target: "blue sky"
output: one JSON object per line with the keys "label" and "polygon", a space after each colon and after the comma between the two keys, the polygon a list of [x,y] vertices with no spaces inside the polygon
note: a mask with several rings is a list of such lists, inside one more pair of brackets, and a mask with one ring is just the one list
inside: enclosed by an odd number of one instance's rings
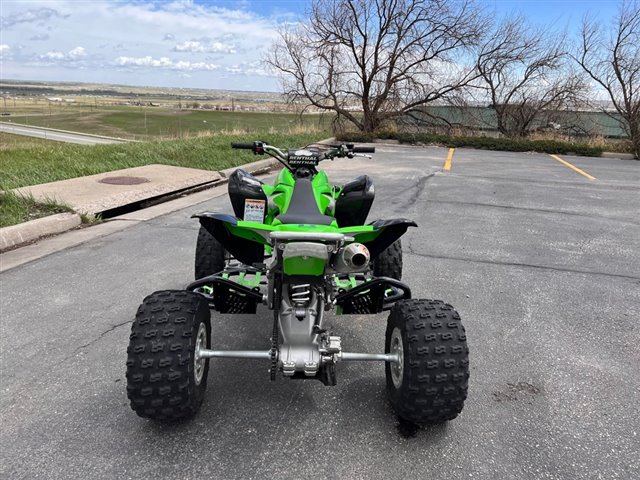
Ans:
{"label": "blue sky", "polygon": [[[310,2],[290,0],[266,1],[253,0],[227,1],[182,0],[165,1],[39,0],[0,0],[0,79],[95,82],[137,85],[269,91],[278,91],[278,80],[263,68],[260,61],[275,37],[278,25],[303,20]],[[514,11],[521,12],[535,22],[551,29],[567,27],[570,32],[576,31],[583,15],[588,11],[607,22],[618,8],[618,1],[530,0],[480,0],[481,4],[491,13],[498,17]]]}

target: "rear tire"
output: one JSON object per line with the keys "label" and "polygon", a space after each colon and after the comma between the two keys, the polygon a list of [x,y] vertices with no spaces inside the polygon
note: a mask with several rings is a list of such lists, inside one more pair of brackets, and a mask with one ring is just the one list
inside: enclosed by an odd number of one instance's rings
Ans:
{"label": "rear tire", "polygon": [[441,423],[455,418],[462,410],[467,394],[469,371],[468,350],[465,331],[458,314],[450,305],[438,300],[409,299],[397,302],[392,309],[388,318],[385,346],[385,353],[398,353],[402,360],[399,364],[385,363],[387,390],[391,405],[399,418],[420,425]]}
{"label": "rear tire", "polygon": [[210,313],[207,301],[197,293],[186,291],[158,291],[146,297],[137,312],[130,337],[127,364],[127,392],[131,407],[139,416],[159,421],[170,422],[192,417],[199,409],[204,398],[209,367],[209,359],[196,360],[194,355],[199,345],[209,349],[211,336]]}
{"label": "rear tire", "polygon": [[376,277],[390,277],[401,281],[403,265],[402,252],[402,247],[400,239],[398,239],[378,255],[373,262],[373,275]]}
{"label": "rear tire", "polygon": [[223,271],[226,265],[226,252],[221,243],[201,225],[198,235],[195,254],[195,280]]}

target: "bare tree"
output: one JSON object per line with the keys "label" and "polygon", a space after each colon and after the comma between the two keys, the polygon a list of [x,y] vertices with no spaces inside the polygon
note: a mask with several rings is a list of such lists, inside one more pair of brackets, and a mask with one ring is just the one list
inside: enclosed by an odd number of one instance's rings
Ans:
{"label": "bare tree", "polygon": [[487,97],[491,107],[495,110],[498,130],[504,135],[510,137],[523,137],[539,126],[544,126],[554,119],[557,112],[576,103],[586,86],[582,78],[568,69],[569,57],[566,48],[565,35],[534,28],[521,14],[506,19],[494,27],[487,36],[487,40],[482,44],[477,59],[477,66],[480,76],[479,86]]}
{"label": "bare tree", "polygon": [[469,48],[479,42],[485,21],[473,0],[313,0],[309,22],[290,30],[284,30],[272,48],[266,61],[281,74],[285,94],[293,101],[303,101],[319,109],[336,113],[338,117],[348,120],[364,132],[373,132],[385,122],[415,108],[444,98],[472,80],[477,75],[473,66],[465,65]]}
{"label": "bare tree", "polygon": [[636,0],[625,0],[621,4],[613,25],[608,34],[601,27],[601,23],[591,18],[585,18],[582,25],[580,50],[576,59],[589,76],[601,87],[605,90],[619,116],[611,115],[611,111],[605,110],[610,116],[618,121],[631,140],[636,158],[640,158],[640,3]]}

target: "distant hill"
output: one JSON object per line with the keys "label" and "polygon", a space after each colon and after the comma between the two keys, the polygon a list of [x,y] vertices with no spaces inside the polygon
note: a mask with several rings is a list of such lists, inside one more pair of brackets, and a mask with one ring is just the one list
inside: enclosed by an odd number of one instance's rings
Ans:
{"label": "distant hill", "polygon": [[136,97],[173,100],[179,99],[199,101],[233,99],[238,101],[274,103],[286,103],[281,93],[270,92],[235,91],[223,90],[156,87],[151,86],[145,87],[110,84],[61,82],[47,82],[0,79],[0,91],[1,95],[22,96],[41,96],[60,95],[89,96]]}

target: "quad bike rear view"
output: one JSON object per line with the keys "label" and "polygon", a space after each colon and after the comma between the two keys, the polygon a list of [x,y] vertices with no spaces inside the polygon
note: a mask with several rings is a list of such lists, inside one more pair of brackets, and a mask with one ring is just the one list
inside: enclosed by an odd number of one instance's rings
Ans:
{"label": "quad bike rear view", "polygon": [[[230,177],[228,187],[234,215],[208,211],[195,215],[201,225],[196,245],[195,266],[196,279],[183,290],[157,291],[143,300],[132,327],[127,362],[127,390],[132,409],[140,416],[161,421],[174,421],[195,415],[204,399],[210,360],[218,358],[239,358],[266,363],[272,381],[280,375],[292,379],[314,379],[332,387],[337,384],[340,363],[350,361],[385,361],[386,385],[390,402],[399,418],[420,425],[443,422],[454,418],[461,412],[466,397],[469,373],[467,340],[459,315],[450,305],[438,300],[412,299],[410,287],[401,282],[402,268],[401,236],[416,223],[403,218],[366,222],[374,197],[374,184],[366,174],[342,186],[332,185],[318,166],[322,160],[347,159],[375,152],[373,148],[348,144],[283,150],[259,141],[245,144],[232,144],[233,148],[248,149],[257,155],[269,154],[284,165],[272,186],[238,168]],[[333,310],[336,322],[347,321],[350,315],[376,314],[388,310],[384,353],[354,352],[326,327],[325,315]],[[217,350],[211,323],[211,311],[215,311],[214,324],[228,320],[227,314],[257,314],[257,321],[269,321],[271,333],[262,350]],[[257,310],[258,305],[265,305],[272,315]]]}

